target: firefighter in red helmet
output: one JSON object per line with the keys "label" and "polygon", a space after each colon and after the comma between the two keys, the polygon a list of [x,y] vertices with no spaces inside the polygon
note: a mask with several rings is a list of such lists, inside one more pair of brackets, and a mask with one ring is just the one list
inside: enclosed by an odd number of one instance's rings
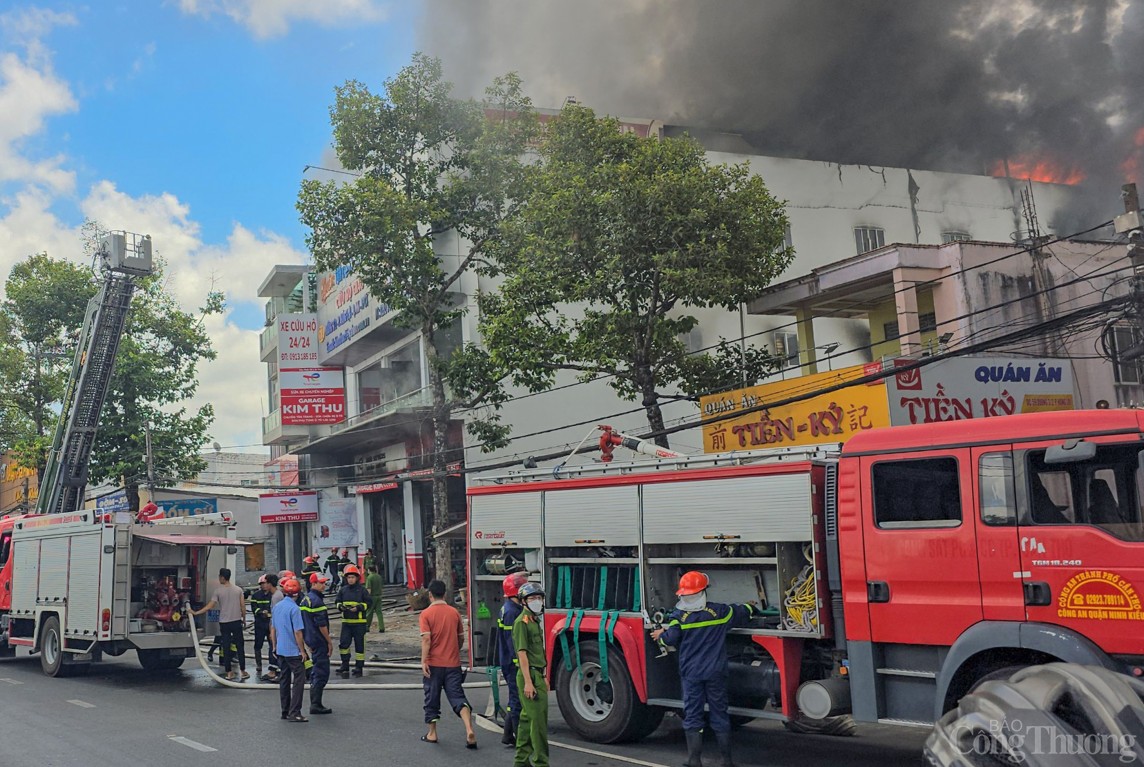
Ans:
{"label": "firefighter in red helmet", "polygon": [[372,603],[371,595],[362,583],[361,574],[357,566],[351,564],[345,567],[343,573],[343,583],[336,597],[335,604],[342,614],[342,626],[339,647],[341,663],[338,675],[346,679],[350,674],[350,644],[354,644],[355,662],[353,675],[359,677],[363,675],[365,656],[365,647],[364,642],[367,631],[367,612]]}
{"label": "firefighter in red helmet", "polygon": [[508,575],[502,583],[504,601],[498,617],[497,630],[497,642],[498,662],[508,688],[508,697],[502,737],[502,743],[506,745],[514,745],[516,741],[516,728],[520,713],[520,705],[519,690],[517,686],[517,658],[512,638],[512,628],[523,609],[518,594],[520,589],[528,580],[528,575],[522,571]]}
{"label": "firefighter in red helmet", "polygon": [[707,719],[715,734],[724,767],[733,767],[730,739],[731,724],[728,711],[727,678],[729,669],[725,643],[730,629],[747,626],[756,609],[750,604],[725,604],[707,601],[706,591],[710,584],[709,578],[703,573],[691,571],[681,577],[677,595],[680,599],[664,627],[651,632],[653,640],[677,648],[684,707],[684,727],[688,751],[687,767],[701,767],[702,734],[707,707]]}

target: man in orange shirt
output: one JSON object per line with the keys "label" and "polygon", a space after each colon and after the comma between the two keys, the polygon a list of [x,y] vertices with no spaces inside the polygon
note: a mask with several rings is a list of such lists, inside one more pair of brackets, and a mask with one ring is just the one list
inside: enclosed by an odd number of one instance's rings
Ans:
{"label": "man in orange shirt", "polygon": [[420,614],[421,660],[423,675],[425,721],[429,731],[420,738],[424,742],[437,744],[437,724],[440,718],[440,697],[443,690],[452,709],[463,721],[466,731],[466,748],[477,749],[477,742],[472,720],[471,707],[464,693],[460,657],[460,649],[464,641],[464,629],[459,612],[444,601],[446,586],[441,580],[434,580],[428,586],[430,605]]}

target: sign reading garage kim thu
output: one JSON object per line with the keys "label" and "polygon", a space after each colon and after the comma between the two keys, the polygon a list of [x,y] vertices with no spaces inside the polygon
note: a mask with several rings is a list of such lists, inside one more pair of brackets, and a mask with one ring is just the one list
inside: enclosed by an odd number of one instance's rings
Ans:
{"label": "sign reading garage kim thu", "polygon": [[[926,366],[901,371],[886,379],[891,425],[901,425],[970,419],[1024,413],[1070,410],[1075,407],[1075,385],[1071,364],[1068,360],[1001,357],[962,357],[948,359]],[[908,364],[908,359],[898,364]]]}

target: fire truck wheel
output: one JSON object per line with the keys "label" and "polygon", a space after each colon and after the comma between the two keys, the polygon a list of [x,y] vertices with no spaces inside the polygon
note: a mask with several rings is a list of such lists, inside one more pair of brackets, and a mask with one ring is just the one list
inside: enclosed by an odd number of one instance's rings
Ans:
{"label": "fire truck wheel", "polygon": [[51,677],[66,676],[69,669],[64,662],[64,645],[58,617],[53,615],[47,618],[43,625],[40,641],[41,666],[44,674]]}
{"label": "fire truck wheel", "polygon": [[599,743],[611,743],[638,740],[655,730],[663,716],[663,711],[639,702],[623,654],[613,646],[607,649],[609,678],[604,682],[598,648],[593,638],[581,639],[581,668],[569,671],[562,661],[559,666],[556,681],[557,700],[565,722],[584,739]]}
{"label": "fire truck wheel", "polygon": [[163,651],[155,649],[138,649],[137,653],[140,664],[143,669],[150,671],[164,671],[175,670],[180,668],[185,660],[183,657],[172,657]]}

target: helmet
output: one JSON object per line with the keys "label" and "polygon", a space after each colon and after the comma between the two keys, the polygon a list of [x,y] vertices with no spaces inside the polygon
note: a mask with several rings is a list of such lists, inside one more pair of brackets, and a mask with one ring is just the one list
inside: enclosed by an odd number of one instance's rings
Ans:
{"label": "helmet", "polygon": [[503,593],[506,598],[516,597],[521,587],[528,582],[528,573],[520,572],[508,575],[503,581]]}
{"label": "helmet", "polygon": [[519,587],[517,596],[523,600],[525,600],[532,596],[538,595],[543,596],[544,594],[544,589],[539,583],[531,582],[527,582]]}
{"label": "helmet", "polygon": [[310,573],[309,579],[309,583],[312,585],[321,582],[328,582],[330,578],[321,574],[320,572]]}
{"label": "helmet", "polygon": [[292,596],[300,593],[301,587],[298,581],[294,578],[289,578],[281,583],[281,587],[284,594]]}
{"label": "helmet", "polygon": [[[1021,669],[1008,680],[988,681],[960,700],[958,706],[940,719],[925,744],[926,761],[935,767],[952,767],[956,765],[1019,765],[1031,767],[1098,765],[1097,757],[1111,749],[1124,764],[1144,757],[1144,747],[1137,737],[1144,725],[1144,681],[1102,667],[1055,663]],[[1063,751],[1055,746],[1059,743],[1069,747]]]}
{"label": "helmet", "polygon": [[267,578],[266,574],[263,574],[259,576],[257,583],[261,585],[267,582]]}
{"label": "helmet", "polygon": [[288,570],[281,570],[278,575],[280,582],[287,579],[296,578],[295,572]]}
{"label": "helmet", "polygon": [[311,555],[304,557],[303,562],[306,564],[314,564],[316,561],[315,557]]}
{"label": "helmet", "polygon": [[676,593],[677,596],[687,596],[697,594],[707,589],[710,582],[708,576],[703,573],[695,571],[691,571],[684,574],[680,579],[679,588]]}
{"label": "helmet", "polygon": [[348,556],[349,550],[348,548],[343,548],[341,551],[341,556]]}
{"label": "helmet", "polygon": [[361,576],[361,572],[357,566],[351,564],[345,567],[343,571],[343,577],[352,575],[357,576],[360,581]]}

